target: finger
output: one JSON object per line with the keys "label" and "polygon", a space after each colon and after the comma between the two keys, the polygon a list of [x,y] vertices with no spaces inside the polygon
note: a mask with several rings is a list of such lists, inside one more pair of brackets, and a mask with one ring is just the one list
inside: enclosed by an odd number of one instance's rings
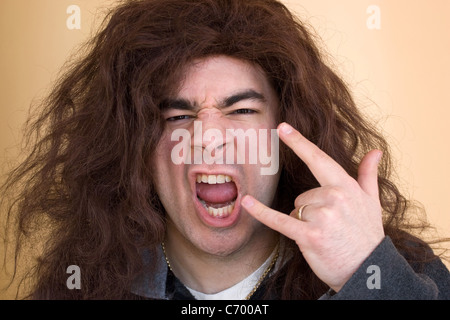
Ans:
{"label": "finger", "polygon": [[358,170],[358,182],[361,188],[368,194],[372,197],[377,199],[379,198],[378,179],[378,164],[381,159],[382,153],[380,150],[373,150],[365,155],[360,164]]}
{"label": "finger", "polygon": [[300,159],[305,162],[305,163],[319,182],[321,186],[328,185],[342,185],[351,178],[343,168],[333,159],[291,126],[286,123],[281,123],[278,128],[278,133],[280,137],[287,146],[291,148]]}
{"label": "finger", "polygon": [[241,204],[247,211],[251,215],[256,219],[270,228],[279,232],[289,238],[293,240],[297,240],[298,236],[300,235],[303,228],[303,222],[291,216],[281,213],[266,206],[251,196],[247,195],[242,199]]}
{"label": "finger", "polygon": [[300,220],[304,222],[309,221],[310,221],[308,218],[308,213],[310,212],[306,212],[307,208],[310,209],[308,208],[312,205],[307,204],[303,204],[293,209],[295,210],[291,211],[290,216],[298,220]]}
{"label": "finger", "polygon": [[294,206],[298,208],[299,207],[305,204],[310,204],[323,201],[323,187],[318,187],[320,188],[315,188],[308,190],[297,196],[295,200],[294,201]]}

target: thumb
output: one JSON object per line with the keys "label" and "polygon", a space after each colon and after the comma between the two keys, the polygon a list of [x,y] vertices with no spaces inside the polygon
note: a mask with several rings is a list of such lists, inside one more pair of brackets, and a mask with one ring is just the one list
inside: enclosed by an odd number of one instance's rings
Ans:
{"label": "thumb", "polygon": [[358,171],[358,183],[363,190],[369,195],[374,198],[379,199],[378,184],[378,165],[381,159],[382,151],[378,150],[372,150],[364,156],[359,166]]}

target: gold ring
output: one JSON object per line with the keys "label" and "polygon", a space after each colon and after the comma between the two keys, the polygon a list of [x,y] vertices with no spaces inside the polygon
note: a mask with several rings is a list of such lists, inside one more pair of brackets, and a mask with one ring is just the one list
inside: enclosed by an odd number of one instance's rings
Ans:
{"label": "gold ring", "polygon": [[303,205],[299,208],[297,212],[297,216],[298,220],[302,220],[302,212],[306,206],[309,206],[306,204],[304,205]]}

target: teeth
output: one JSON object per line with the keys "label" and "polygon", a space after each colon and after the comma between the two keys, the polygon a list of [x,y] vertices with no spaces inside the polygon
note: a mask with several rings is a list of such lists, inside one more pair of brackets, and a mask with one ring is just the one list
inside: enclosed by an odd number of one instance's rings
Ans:
{"label": "teeth", "polygon": [[197,183],[219,184],[225,183],[227,182],[231,182],[232,180],[231,176],[221,174],[217,175],[211,175],[201,174],[197,174],[197,175],[196,179]]}
{"label": "teeth", "polygon": [[216,217],[223,218],[227,217],[233,210],[235,205],[235,201],[234,201],[230,204],[223,207],[217,208],[211,207],[207,205],[204,201],[200,200],[200,201],[206,209],[210,216]]}
{"label": "teeth", "polygon": [[209,175],[208,178],[208,184],[216,184],[217,180],[217,176],[213,175]]}
{"label": "teeth", "polygon": [[[203,200],[199,199],[202,204],[205,208],[209,214],[209,215],[213,217],[224,218],[230,215],[233,210],[235,205],[235,201],[224,204],[223,207],[217,208],[212,207],[207,205]],[[232,177],[227,175],[221,174],[217,175],[197,174],[196,180],[198,183],[217,184],[221,184],[232,181]]]}

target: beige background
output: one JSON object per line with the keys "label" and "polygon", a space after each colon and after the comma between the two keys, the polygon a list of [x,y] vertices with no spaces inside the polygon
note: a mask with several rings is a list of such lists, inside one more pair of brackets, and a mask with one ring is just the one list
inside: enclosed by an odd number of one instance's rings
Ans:
{"label": "beige background", "polygon": [[[313,27],[320,36],[337,70],[346,80],[352,89],[359,105],[376,120],[391,143],[396,161],[400,187],[407,195],[419,201],[426,207],[429,219],[441,236],[450,236],[449,184],[450,178],[450,47],[450,1],[446,0],[284,0],[286,4]],[[27,116],[29,105],[47,93],[65,60],[77,50],[77,46],[89,36],[96,25],[100,22],[107,7],[114,0],[0,0],[0,169],[2,174],[17,156],[18,146],[21,140],[21,128]],[[66,13],[69,5],[78,5],[81,14],[80,29],[69,29],[74,21],[71,13]],[[12,298],[11,293],[0,293],[0,297]],[[7,276],[0,271],[2,286]],[[380,15],[374,14],[373,5]]]}

